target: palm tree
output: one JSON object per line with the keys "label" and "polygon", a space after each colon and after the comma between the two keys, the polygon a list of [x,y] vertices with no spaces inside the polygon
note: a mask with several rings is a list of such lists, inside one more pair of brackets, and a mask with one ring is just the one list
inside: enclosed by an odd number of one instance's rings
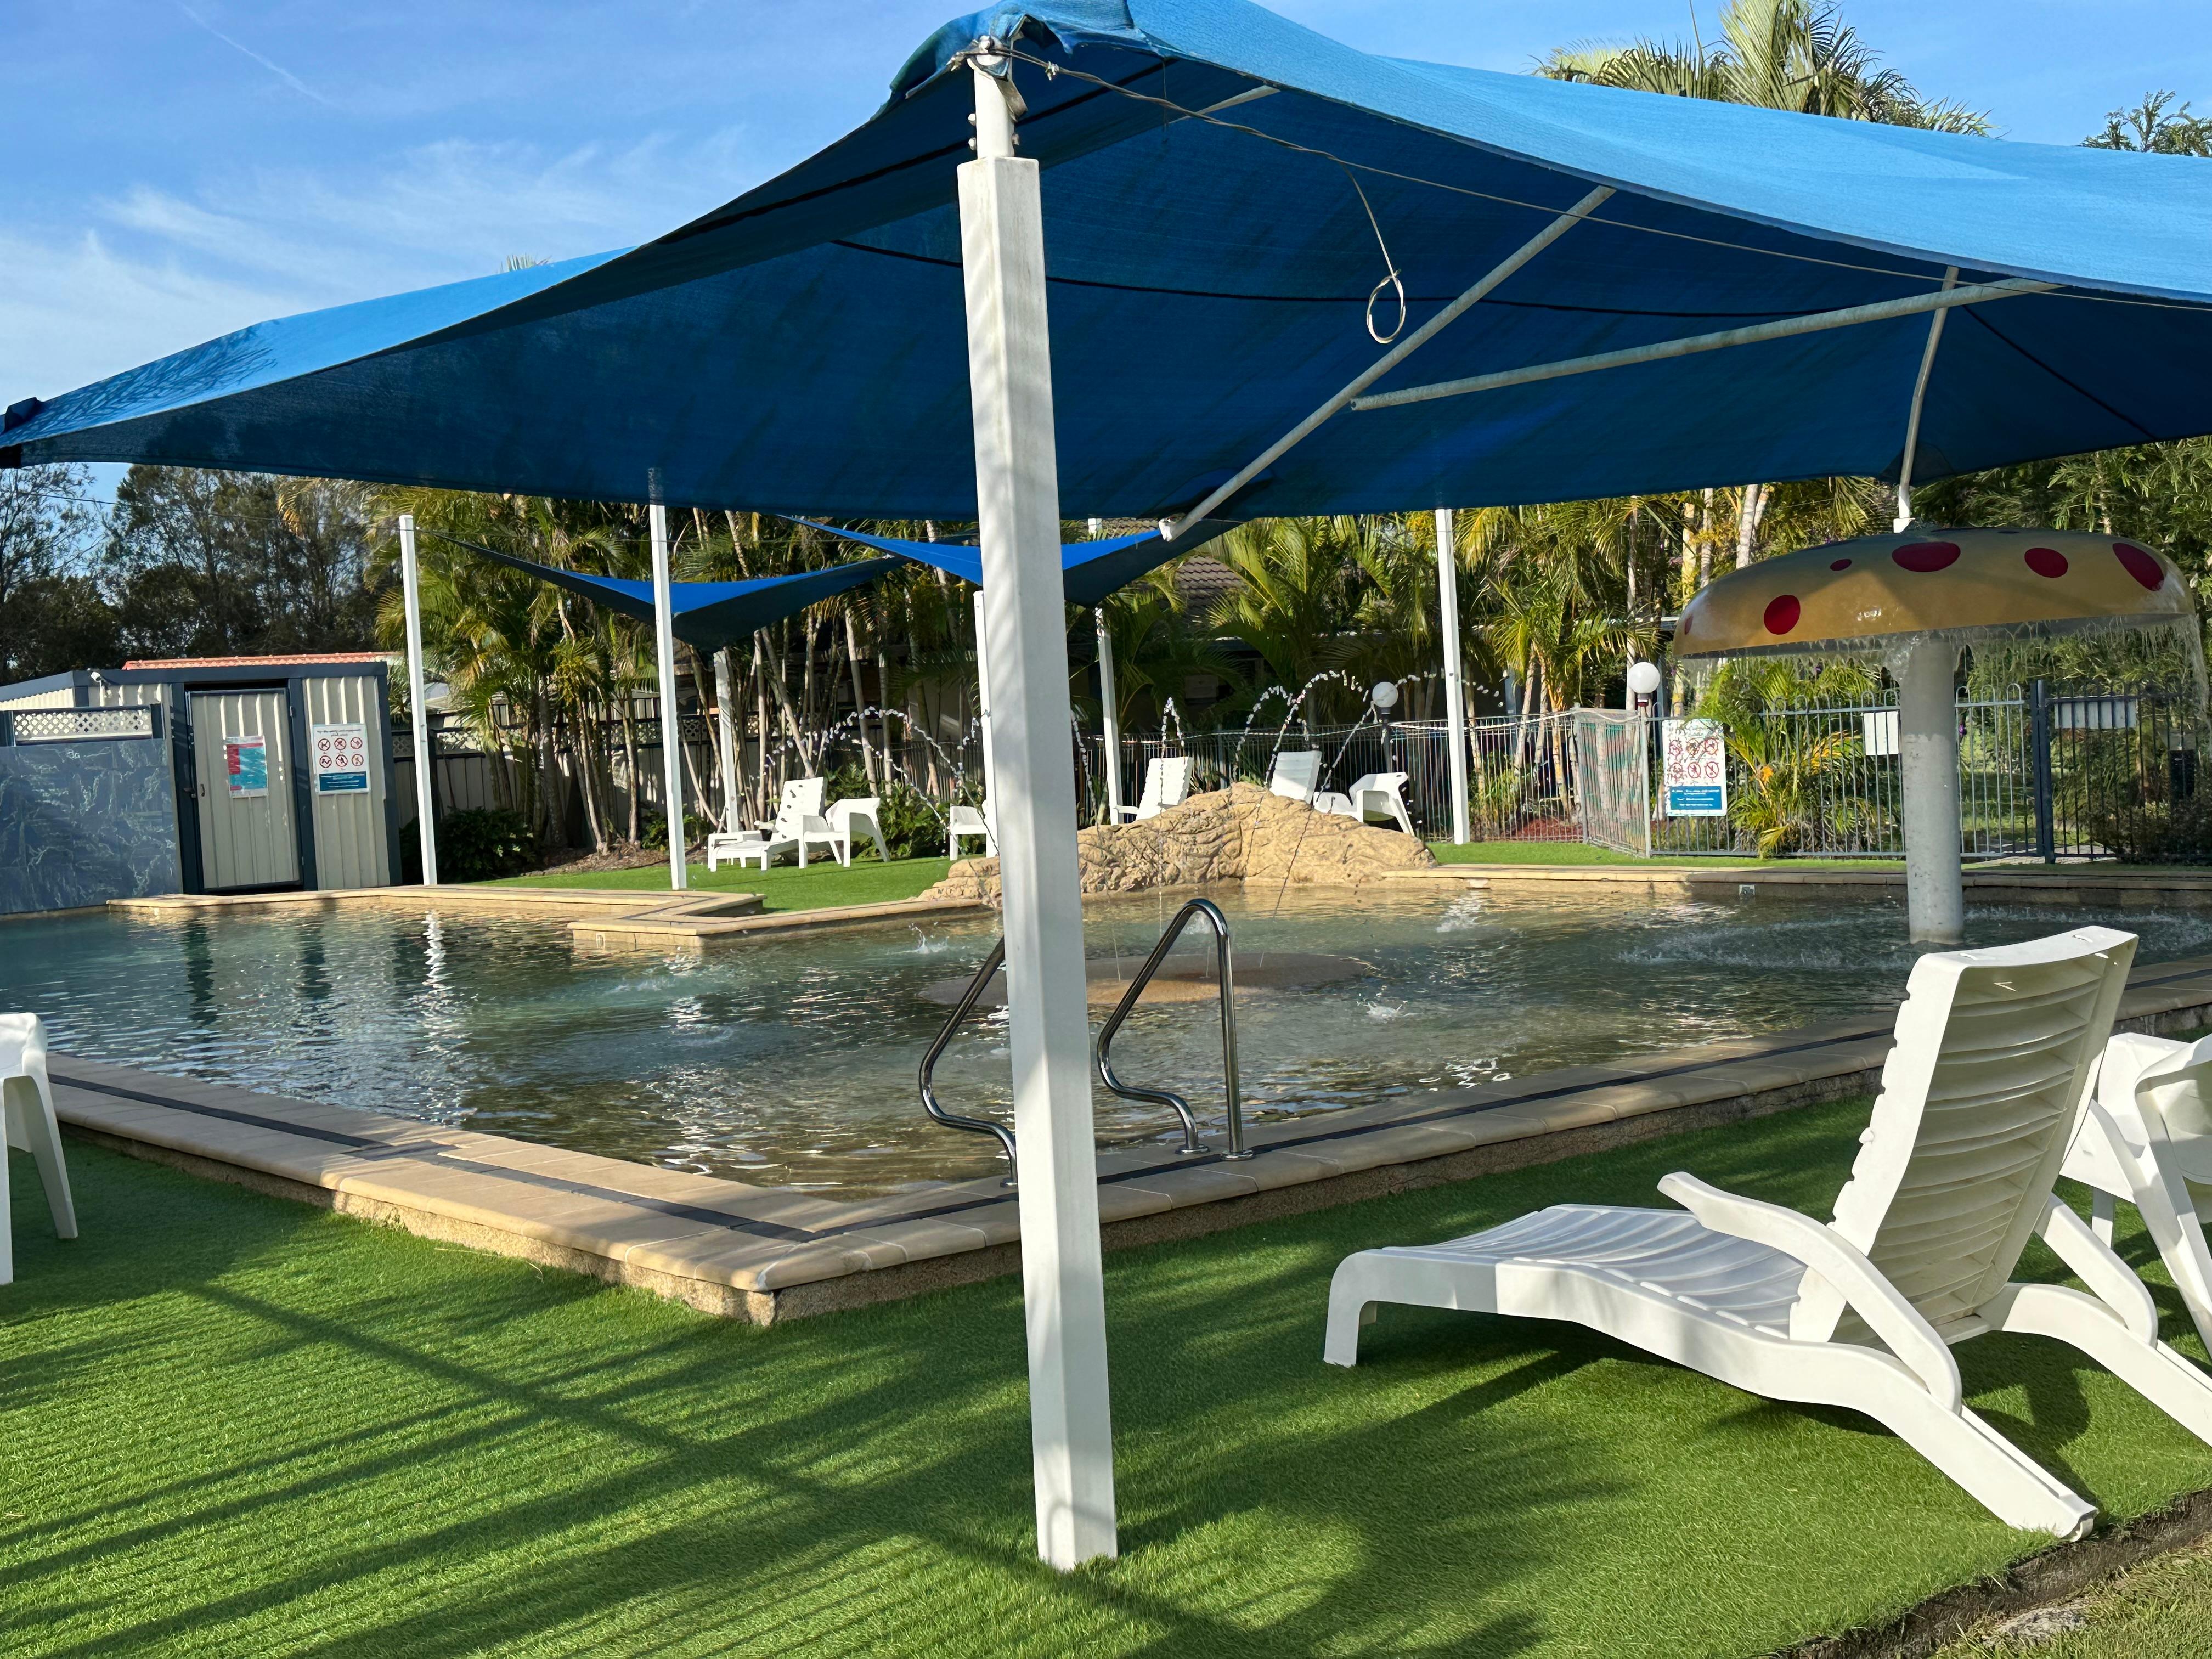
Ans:
{"label": "palm tree", "polygon": [[[1690,42],[1640,40],[1626,46],[1583,45],[1554,52],[1537,72],[1556,78],[1671,95],[1744,104],[1804,114],[1984,135],[1991,130],[1986,114],[1921,94],[1900,72],[1880,66],[1877,56],[1826,0],[1732,0],[1722,13],[1720,39],[1711,42],[1695,35]],[[1775,487],[1754,483],[1733,492],[1736,566],[1754,560]],[[1717,528],[1710,512],[1701,510],[1698,584],[1709,574]]]}
{"label": "palm tree", "polygon": [[1554,78],[1849,119],[1981,134],[1991,131],[1987,116],[1949,100],[1932,100],[1919,93],[1899,71],[1880,67],[1877,56],[1824,0],[1731,0],[1721,16],[1721,39],[1710,43],[1696,36],[1689,43],[1640,40],[1622,47],[1586,44],[1555,51],[1538,71]]}
{"label": "palm tree", "polygon": [[2170,90],[2149,93],[2135,110],[2110,112],[2105,129],[2083,141],[2087,147],[2212,158],[2212,118],[2192,116],[2188,102],[2169,110],[2175,94]]}

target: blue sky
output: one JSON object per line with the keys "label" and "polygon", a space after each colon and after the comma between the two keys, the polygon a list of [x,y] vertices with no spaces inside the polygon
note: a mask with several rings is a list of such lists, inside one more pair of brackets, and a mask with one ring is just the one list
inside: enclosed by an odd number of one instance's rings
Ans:
{"label": "blue sky", "polygon": [[[810,153],[867,115],[895,68],[934,26],[975,0],[843,0],[779,8],[752,0],[392,0],[370,7],[297,0],[75,0],[5,7],[0,45],[0,402],[55,392],[259,319],[492,271],[511,253],[553,258],[626,245],[665,229]],[[1922,88],[1988,109],[2008,137],[2072,143],[2152,88],[2172,88],[2212,110],[2212,9],[2198,0],[1846,0],[1847,20]],[[1366,50],[1522,71],[1555,44],[1687,33],[1688,9],[1677,0],[1273,0],[1276,10]]]}

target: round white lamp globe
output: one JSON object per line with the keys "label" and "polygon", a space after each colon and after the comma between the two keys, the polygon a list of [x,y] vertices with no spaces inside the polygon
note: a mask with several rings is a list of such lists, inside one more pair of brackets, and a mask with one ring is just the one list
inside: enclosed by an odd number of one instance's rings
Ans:
{"label": "round white lamp globe", "polygon": [[1399,691],[1395,684],[1387,681],[1379,681],[1370,690],[1370,702],[1376,709],[1386,711],[1394,707],[1399,700]]}
{"label": "round white lamp globe", "polygon": [[1631,693],[1640,697],[1650,697],[1656,695],[1662,684],[1662,674],[1656,665],[1650,660],[1638,660],[1629,665],[1626,673],[1626,686]]}

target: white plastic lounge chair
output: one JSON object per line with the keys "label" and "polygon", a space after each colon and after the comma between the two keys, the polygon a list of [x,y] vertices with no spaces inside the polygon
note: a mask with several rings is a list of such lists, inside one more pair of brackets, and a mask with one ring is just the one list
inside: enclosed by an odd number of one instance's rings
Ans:
{"label": "white plastic lounge chair", "polygon": [[1187,756],[1152,759],[1147,763],[1144,789],[1138,803],[1118,809],[1121,819],[1140,821],[1152,817],[1166,809],[1182,804],[1188,794],[1191,761]]}
{"label": "white plastic lounge chair", "polygon": [[1322,757],[1318,750],[1281,752],[1275,757],[1269,784],[1271,793],[1312,805],[1317,786]]}
{"label": "white plastic lounge chair", "polygon": [[961,842],[969,838],[982,842],[986,856],[996,856],[995,836],[990,824],[988,802],[981,808],[962,805],[953,805],[948,820],[949,854],[955,860],[962,857]]}
{"label": "white plastic lounge chair", "polygon": [[46,1041],[42,1022],[34,1013],[0,1013],[0,1285],[13,1282],[13,1264],[7,1146],[29,1152],[39,1170],[58,1237],[74,1240],[78,1233],[46,1064]]}
{"label": "white plastic lounge chair", "polygon": [[878,820],[879,798],[848,798],[832,804],[824,814],[806,816],[802,822],[799,837],[800,862],[803,868],[808,847],[827,847],[842,866],[849,867],[852,860],[852,845],[855,835],[864,835],[872,839],[880,860],[890,861]]}
{"label": "white plastic lounge chair", "polygon": [[1410,836],[1414,833],[1402,790],[1410,775],[1401,772],[1364,775],[1344,793],[1331,792],[1315,796],[1313,803],[1318,811],[1351,817],[1364,823],[1379,817],[1394,819],[1403,832]]}
{"label": "white plastic lounge chair", "polygon": [[[1331,1289],[1325,1358],[1354,1364],[1360,1328],[1383,1301],[1578,1322],[1754,1394],[1860,1410],[1887,1426],[2010,1526],[2072,1538],[2087,1529],[2095,1510],[1966,1408],[1950,1345],[1992,1330],[2045,1334],[2080,1348],[2199,1436],[2212,1440],[2212,1380],[2157,1339],[2155,1307],[2142,1282],[2052,1191],[2135,952],[2131,935],[2088,928],[2009,948],[1925,955],[1914,968],[1869,1129],[1829,1224],[1774,1205],[1734,1196],[1679,1172],[1660,1187],[1690,1212],[1563,1205],[1436,1247],[1365,1250],[1340,1265]],[[2039,1233],[2090,1291],[2009,1279],[2030,1234]]]}
{"label": "white plastic lounge chair", "polygon": [[800,836],[806,818],[822,814],[825,781],[818,776],[786,781],[781,793],[777,812],[773,822],[747,832],[709,836],[707,850],[710,872],[724,860],[745,864],[757,860],[763,871],[784,854],[796,852],[800,867],[805,866],[805,853]]}
{"label": "white plastic lounge chair", "polygon": [[2113,1036],[2105,1050],[2094,1109],[2085,1112],[2060,1172],[2092,1188],[2094,1232],[2110,1243],[2118,1200],[2136,1205],[2200,1335],[2212,1347],[2212,1260],[2201,1220],[2212,1207],[2212,1038],[2190,1043],[2145,1035]]}

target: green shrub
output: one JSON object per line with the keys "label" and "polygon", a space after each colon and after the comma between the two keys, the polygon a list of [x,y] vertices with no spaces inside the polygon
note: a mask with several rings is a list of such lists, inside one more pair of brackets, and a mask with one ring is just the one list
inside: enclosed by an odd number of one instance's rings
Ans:
{"label": "green shrub", "polygon": [[[641,822],[641,844],[647,849],[665,852],[668,845],[666,817],[665,813],[654,812],[645,816]],[[704,815],[687,811],[684,816],[686,848],[701,845],[714,826]]]}
{"label": "green shrub", "polygon": [[467,882],[499,878],[538,869],[542,861],[536,837],[524,815],[514,811],[489,808],[457,811],[442,817],[437,827],[439,873],[441,882]]}
{"label": "green shrub", "polygon": [[[824,795],[825,804],[850,798],[874,795],[879,801],[878,820],[887,849],[894,860],[944,854],[946,846],[945,809],[936,805],[911,784],[898,778],[882,787],[872,785],[857,764],[848,763],[830,776]],[[855,845],[855,858],[861,856],[861,846]]]}

